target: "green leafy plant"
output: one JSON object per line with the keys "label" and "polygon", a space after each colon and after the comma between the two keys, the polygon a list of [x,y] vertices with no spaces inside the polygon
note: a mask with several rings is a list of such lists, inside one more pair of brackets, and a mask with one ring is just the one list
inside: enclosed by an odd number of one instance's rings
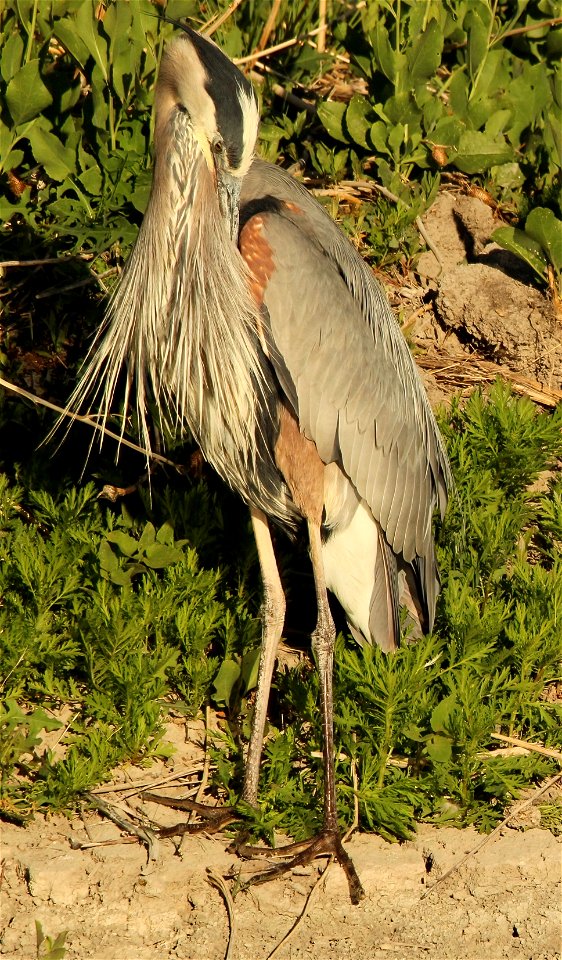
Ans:
{"label": "green leafy plant", "polygon": [[549,208],[535,207],[528,215],[523,230],[512,226],[499,227],[491,238],[504,248],[517,255],[528,264],[543,283],[549,283],[557,293],[558,297],[562,297],[562,223]]}
{"label": "green leafy plant", "polygon": [[[351,145],[361,153],[374,153],[378,176],[385,185],[400,195],[404,183],[424,169],[453,167],[469,175],[489,173],[496,181],[514,185],[524,179],[521,151],[525,142],[524,166],[531,163],[550,185],[559,174],[562,161],[555,99],[559,96],[559,66],[556,52],[562,28],[543,24],[544,15],[556,16],[555,4],[532,5],[525,2],[502,6],[490,0],[456,0],[446,4],[405,0],[397,4],[369,4],[349,21],[342,21],[334,31],[369,84],[369,96],[355,96],[348,102],[327,102],[318,107],[319,118],[332,139]],[[523,34],[517,29],[524,12],[530,13]],[[512,33],[522,38],[519,44],[509,44]],[[538,26],[533,31],[533,15]]]}
{"label": "green leafy plant", "polygon": [[69,931],[60,932],[55,938],[45,935],[41,923],[35,920],[36,933],[37,951],[36,955],[38,960],[64,960],[67,951],[64,945]]}

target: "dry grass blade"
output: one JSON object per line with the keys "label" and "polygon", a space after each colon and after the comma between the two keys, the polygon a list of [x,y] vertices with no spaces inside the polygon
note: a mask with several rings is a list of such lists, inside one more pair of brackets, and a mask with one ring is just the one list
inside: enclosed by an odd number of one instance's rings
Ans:
{"label": "dry grass blade", "polygon": [[531,806],[545,793],[558,783],[562,781],[562,772],[550,778],[529,797],[514,805],[510,812],[492,832],[486,835],[476,844],[474,848],[470,851],[440,877],[438,878],[432,886],[423,893],[420,899],[424,899],[432,893],[447,879],[454,873],[458,871],[467,861],[473,857],[487,844],[498,835],[503,828],[513,819],[519,815],[522,811]]}
{"label": "dry grass blade", "polygon": [[226,906],[229,923],[229,936],[227,948],[225,955],[225,960],[232,960],[234,948],[236,932],[236,925],[234,903],[229,890],[223,878],[215,872],[211,868],[207,868],[207,875],[209,883],[216,887],[222,895]]}
{"label": "dry grass blade", "polygon": [[227,21],[234,12],[241,4],[243,0],[232,0],[232,1],[228,8],[219,16],[215,20],[213,16],[201,29],[201,33],[208,37],[209,37],[221,26]]}
{"label": "dry grass blade", "polygon": [[558,760],[559,763],[562,763],[562,752],[549,748],[543,746],[543,745],[519,739],[514,737],[496,733],[492,733],[490,738],[507,743],[519,748],[524,748],[525,750],[535,752],[548,757]]}
{"label": "dry grass blade", "polygon": [[317,48],[320,53],[324,52],[326,48],[327,20],[327,0],[319,0],[319,31],[318,35]]}
{"label": "dry grass blade", "polygon": [[264,50],[255,52],[245,57],[235,59],[233,62],[238,66],[254,62],[264,57],[288,48],[297,44],[304,44],[310,38],[318,34],[320,28],[316,28],[302,36],[295,37]]}
{"label": "dry grass blade", "polygon": [[263,51],[266,47],[270,36],[275,26],[276,20],[281,4],[281,0],[273,0],[272,7],[267,20],[265,24],[260,38],[255,51]]}
{"label": "dry grass blade", "polygon": [[415,357],[420,368],[431,371],[438,382],[443,382],[450,388],[460,389],[471,388],[483,383],[493,383],[498,376],[509,382],[515,392],[526,396],[534,402],[547,408],[554,408],[562,399],[562,391],[538,382],[495,362],[479,359],[473,356],[457,355],[442,357],[424,355]]}

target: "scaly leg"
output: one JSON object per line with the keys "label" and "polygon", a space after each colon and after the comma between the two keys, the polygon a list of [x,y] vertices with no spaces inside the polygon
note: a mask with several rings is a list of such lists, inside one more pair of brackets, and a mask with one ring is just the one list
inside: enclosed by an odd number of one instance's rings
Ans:
{"label": "scaly leg", "polygon": [[[258,784],[263,741],[271,683],[276,654],[284,623],[286,604],[275,557],[267,517],[259,510],[251,507],[251,516],[260,566],[264,595],[262,611],[262,643],[259,668],[257,694],[250,740],[246,762],[242,799],[251,805],[257,807]],[[166,837],[196,833],[201,831],[214,832],[239,819],[232,808],[226,807],[214,809],[190,800],[177,800],[152,794],[143,794],[143,798],[179,809],[184,809],[196,813],[202,818],[200,822],[193,824],[179,824],[159,830],[158,837]]]}
{"label": "scaly leg", "polygon": [[[309,519],[308,528],[319,619],[312,637],[312,646],[319,674],[323,735],[324,786],[324,815],[322,832],[311,840],[272,850],[240,844],[236,848],[245,857],[278,855],[292,858],[248,879],[247,884],[261,884],[292,869],[309,863],[318,856],[332,855],[338,860],[346,875],[352,903],[357,904],[366,896],[353,863],[343,846],[337,822],[334,758],[332,673],[335,629],[329,606],[321,553],[320,527]],[[264,588],[263,627],[257,697],[246,765],[242,797],[247,803],[256,806],[260,763],[274,661],[284,622],[285,603],[267,520],[262,512],[253,508],[252,518]],[[219,830],[238,819],[236,811],[229,807],[210,809],[191,800],[175,800],[145,793],[144,798],[177,808],[193,811],[201,816],[202,822],[195,824],[180,824],[159,830],[156,835],[161,838],[190,833]]]}
{"label": "scaly leg", "polygon": [[284,623],[286,605],[273,548],[267,517],[256,508],[251,508],[251,515],[261,572],[264,595],[262,613],[262,643],[259,668],[257,693],[249,747],[246,761],[244,783],[242,796],[245,801],[253,806],[257,806],[257,796],[260,765],[271,683],[276,654]]}
{"label": "scaly leg", "polygon": [[[320,529],[314,522],[308,521],[310,548],[316,592],[318,615],[316,627],[312,636],[312,646],[319,674],[323,733],[324,791],[324,819],[322,833],[309,841],[267,852],[282,856],[295,855],[290,861],[273,867],[258,875],[253,876],[248,882],[252,884],[262,883],[287,871],[310,862],[320,855],[330,854],[336,857],[346,874],[352,903],[358,904],[365,894],[352,860],[343,847],[337,821],[334,760],[333,713],[333,694],[332,683],[335,628],[329,606],[321,553]],[[237,848],[242,855],[254,856],[265,851],[249,846],[241,846]]]}

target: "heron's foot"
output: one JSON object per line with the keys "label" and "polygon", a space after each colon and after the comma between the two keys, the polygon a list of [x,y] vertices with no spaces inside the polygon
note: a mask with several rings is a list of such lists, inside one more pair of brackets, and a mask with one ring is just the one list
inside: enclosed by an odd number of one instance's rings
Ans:
{"label": "heron's foot", "polygon": [[163,839],[177,836],[190,835],[201,833],[216,833],[233,822],[240,821],[242,815],[230,806],[220,806],[214,807],[188,799],[178,799],[145,792],[141,794],[141,798],[165,806],[195,814],[197,818],[195,821],[183,822],[167,827],[159,827],[156,833],[158,838]]}
{"label": "heron's foot", "polygon": [[242,843],[234,845],[236,850],[240,856],[248,859],[258,857],[290,857],[287,861],[271,867],[261,873],[256,874],[244,881],[253,885],[265,883],[295,868],[305,866],[320,856],[332,856],[339,862],[347,878],[351,902],[355,905],[365,898],[365,892],[351,858],[344,848],[338,829],[325,828],[318,836],[306,841],[277,848],[267,848],[252,846]]}

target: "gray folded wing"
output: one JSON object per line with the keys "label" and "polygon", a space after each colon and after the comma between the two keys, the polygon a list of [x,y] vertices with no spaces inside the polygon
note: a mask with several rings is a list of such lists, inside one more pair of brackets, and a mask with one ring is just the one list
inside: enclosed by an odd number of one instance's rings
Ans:
{"label": "gray folded wing", "polygon": [[392,549],[409,563],[422,557],[427,601],[438,591],[433,557],[432,514],[437,502],[444,511],[451,476],[442,441],[411,354],[382,291],[370,271],[334,223],[305,190],[280,169],[256,160],[243,187],[242,212],[260,212],[263,220],[262,236],[271,250],[274,268],[263,295],[272,344],[271,359],[282,388],[296,412],[302,432],[315,442],[324,462],[337,461],[341,466],[382,527]]}

